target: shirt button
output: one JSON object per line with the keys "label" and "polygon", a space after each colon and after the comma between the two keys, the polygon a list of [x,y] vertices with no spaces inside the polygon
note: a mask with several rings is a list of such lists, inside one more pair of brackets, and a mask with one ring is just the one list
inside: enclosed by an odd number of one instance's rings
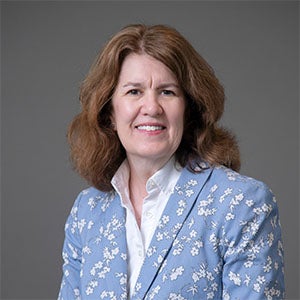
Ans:
{"label": "shirt button", "polygon": [[143,251],[142,250],[138,250],[138,256],[141,257],[143,256]]}
{"label": "shirt button", "polygon": [[148,218],[152,218],[153,216],[152,212],[148,211],[146,213],[146,217]]}
{"label": "shirt button", "polygon": [[150,187],[154,187],[155,184],[153,180],[152,181],[151,179],[149,183]]}

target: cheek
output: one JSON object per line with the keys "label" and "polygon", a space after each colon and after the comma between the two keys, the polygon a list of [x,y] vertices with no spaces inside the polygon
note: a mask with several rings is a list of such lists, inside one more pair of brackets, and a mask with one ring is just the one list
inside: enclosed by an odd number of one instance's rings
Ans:
{"label": "cheek", "polygon": [[171,117],[172,118],[172,122],[177,129],[178,132],[183,132],[184,124],[184,118],[185,120],[184,113],[185,107],[183,106],[184,107],[180,107],[176,110],[174,112]]}
{"label": "cheek", "polygon": [[112,115],[115,123],[119,122],[123,117],[122,116],[124,112],[124,108],[123,110],[119,103],[119,102],[115,101],[117,102],[113,102],[112,108],[113,107],[112,111]]}
{"label": "cheek", "polygon": [[123,103],[124,104],[122,104],[117,103],[113,105],[113,118],[115,123],[118,124],[123,124],[130,123],[134,118],[136,114],[134,107],[131,105]]}

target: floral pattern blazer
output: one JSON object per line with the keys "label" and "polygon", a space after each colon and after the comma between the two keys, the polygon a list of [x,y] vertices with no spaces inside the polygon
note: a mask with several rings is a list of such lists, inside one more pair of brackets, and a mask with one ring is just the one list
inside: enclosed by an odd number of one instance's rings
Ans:
{"label": "floral pattern blazer", "polygon": [[[202,163],[202,167],[195,166],[196,173],[184,168],[158,224],[145,258],[135,288],[132,300],[147,299],[172,299],[176,300],[193,299],[269,299],[284,299],[283,252],[280,226],[276,201],[269,189],[262,183],[223,167],[212,168]],[[83,299],[129,299],[127,291],[127,261],[125,218],[125,209],[121,206],[119,196],[114,192],[104,193],[92,187],[81,192],[76,200],[66,224],[63,252],[63,277],[58,300]]]}

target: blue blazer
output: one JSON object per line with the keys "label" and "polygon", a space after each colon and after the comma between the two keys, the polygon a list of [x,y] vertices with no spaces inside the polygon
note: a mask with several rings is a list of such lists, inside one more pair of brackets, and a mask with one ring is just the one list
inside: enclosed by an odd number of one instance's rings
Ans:
{"label": "blue blazer", "polygon": [[[248,177],[243,176],[225,167],[208,167],[197,173],[191,172],[188,168],[184,168],[164,211],[147,252],[135,288],[132,300],[145,299],[181,299],[284,299],[283,251],[277,205],[274,196],[264,184]],[[127,258],[125,220],[125,209],[121,206],[119,196],[114,192],[104,193],[92,187],[81,192],[75,202],[65,227],[65,240],[63,248],[63,277],[58,300],[81,299],[128,299],[127,288]]]}

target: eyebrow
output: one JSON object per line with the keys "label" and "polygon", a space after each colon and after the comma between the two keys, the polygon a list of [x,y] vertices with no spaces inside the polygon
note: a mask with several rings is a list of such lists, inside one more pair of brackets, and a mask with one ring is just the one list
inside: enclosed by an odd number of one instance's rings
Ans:
{"label": "eyebrow", "polygon": [[[156,88],[158,89],[162,89],[164,88],[171,87],[178,88],[179,90],[180,86],[178,84],[172,83],[164,83],[160,85]],[[123,88],[130,87],[142,87],[143,85],[142,83],[134,82],[128,82],[122,86]]]}
{"label": "eyebrow", "polygon": [[140,87],[143,85],[141,83],[129,82],[128,82],[121,87],[125,88],[130,86],[131,88],[132,86],[135,87]]}
{"label": "eyebrow", "polygon": [[159,85],[159,87],[157,88],[161,89],[171,87],[178,88],[179,90],[180,86],[178,84],[172,83],[167,83]]}

